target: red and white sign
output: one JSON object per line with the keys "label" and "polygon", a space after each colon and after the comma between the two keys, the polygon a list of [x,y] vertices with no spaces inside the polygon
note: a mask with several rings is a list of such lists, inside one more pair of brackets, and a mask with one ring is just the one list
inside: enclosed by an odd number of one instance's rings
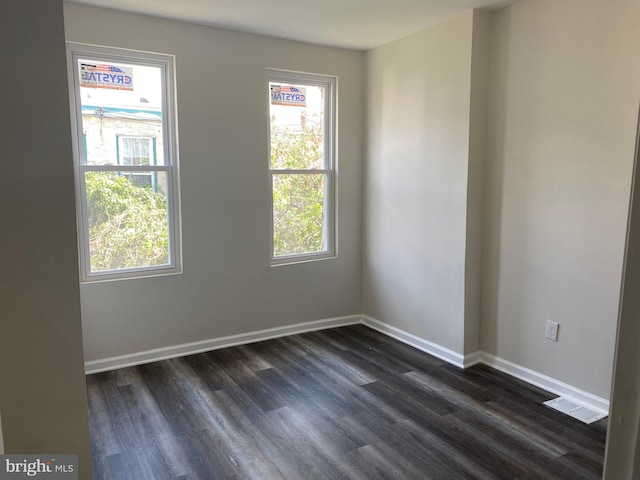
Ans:
{"label": "red and white sign", "polygon": [[100,64],[80,63],[80,87],[122,90],[133,91],[133,67],[119,66],[104,64]]}
{"label": "red and white sign", "polygon": [[271,91],[271,104],[274,105],[297,106],[302,107],[306,107],[306,87],[301,87],[289,86],[271,85],[270,89]]}

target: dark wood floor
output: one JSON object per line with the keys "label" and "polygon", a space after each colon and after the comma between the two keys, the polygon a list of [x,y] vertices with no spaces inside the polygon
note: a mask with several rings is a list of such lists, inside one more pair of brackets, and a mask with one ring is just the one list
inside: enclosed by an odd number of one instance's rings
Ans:
{"label": "dark wood floor", "polygon": [[133,480],[190,479],[308,480],[315,479],[422,479],[443,480],[484,479],[557,480],[601,478],[606,428],[605,420],[588,426],[540,405],[554,396],[482,365],[464,371],[360,325],[299,335],[98,374],[87,377],[95,479],[129,479]]}

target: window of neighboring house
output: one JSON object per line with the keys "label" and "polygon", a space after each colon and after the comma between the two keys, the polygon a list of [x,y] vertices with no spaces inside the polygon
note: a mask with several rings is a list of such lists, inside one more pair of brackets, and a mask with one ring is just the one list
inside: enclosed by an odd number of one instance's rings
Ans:
{"label": "window of neighboring house", "polygon": [[331,257],[335,255],[335,154],[335,101],[336,81],[335,77],[269,70],[268,74],[270,159],[269,170],[272,206],[271,253],[272,264],[282,264]]}
{"label": "window of neighboring house", "polygon": [[[117,136],[118,165],[135,166],[156,165],[155,156],[155,138],[151,137],[143,137]],[[133,173],[130,172],[122,174],[134,182],[142,183],[150,185],[157,194],[157,186],[156,175],[152,172],[145,172]]]}
{"label": "window of neighboring house", "polygon": [[173,57],[111,48],[69,44],[68,57],[74,141],[81,276],[83,281],[103,280],[173,273],[181,271],[180,224],[178,167],[176,144]]}

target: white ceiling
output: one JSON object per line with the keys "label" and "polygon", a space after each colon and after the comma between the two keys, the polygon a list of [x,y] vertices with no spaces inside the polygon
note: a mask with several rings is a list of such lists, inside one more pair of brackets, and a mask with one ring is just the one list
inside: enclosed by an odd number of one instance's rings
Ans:
{"label": "white ceiling", "polygon": [[496,8],[512,2],[503,0],[70,0],[76,3],[80,3],[209,25],[327,45],[365,50],[382,45],[419,31],[469,9],[481,7]]}

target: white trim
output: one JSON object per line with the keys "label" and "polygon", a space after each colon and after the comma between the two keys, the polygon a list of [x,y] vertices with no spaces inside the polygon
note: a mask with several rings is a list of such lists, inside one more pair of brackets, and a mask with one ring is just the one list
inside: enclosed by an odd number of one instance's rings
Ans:
{"label": "white trim", "polygon": [[361,317],[357,315],[351,315],[278,327],[250,332],[177,345],[85,362],[85,373],[90,374],[147,363],[199,353],[234,346],[240,345],[308,332],[357,324],[361,323]]}
{"label": "white trim", "polygon": [[463,355],[398,328],[365,315],[350,315],[261,330],[150,350],[119,356],[85,362],[85,373],[90,374],[198,353],[308,332],[357,324],[362,324],[460,368],[468,368],[479,363],[483,364],[550,392],[569,399],[606,416],[609,411],[609,400],[597,396],[548,376],[485,352],[479,351]]}
{"label": "white trim", "polygon": [[480,363],[482,363],[482,358],[483,352],[481,351],[477,351],[470,354],[465,355],[464,358],[464,368],[468,368]]}
{"label": "white trim", "polygon": [[538,387],[550,392],[564,397],[598,412],[604,414],[608,415],[609,409],[609,400],[597,396],[548,376],[488,353],[482,352],[481,359],[481,363]]}
{"label": "white trim", "polygon": [[465,368],[465,360],[464,356],[454,351],[390,325],[362,314],[362,323],[367,326],[382,333],[429,354],[461,368]]}
{"label": "white trim", "polygon": [[[175,56],[170,54],[153,53],[113,47],[98,46],[67,41],[67,69],[68,73],[75,179],[80,278],[81,283],[86,283],[182,273],[180,175],[178,152],[177,109],[175,78]],[[164,166],[88,165],[82,145],[83,132],[82,105],[78,67],[79,60],[88,60],[150,66],[160,69],[162,86],[162,129]],[[167,180],[167,214],[169,241],[169,263],[160,265],[91,272],[86,198],[85,173],[91,171],[151,171],[166,172]]]}
{"label": "white trim", "polygon": [[460,368],[468,368],[476,364],[481,363],[557,395],[562,396],[604,415],[608,415],[609,409],[609,400],[597,396],[548,376],[482,351],[477,351],[464,356],[451,350],[395,327],[362,314],[362,324],[443,360]]}
{"label": "white trim", "polygon": [[[323,169],[273,169],[271,165],[271,121],[267,122],[268,130],[268,174],[270,197],[270,267],[306,262],[310,260],[320,260],[333,258],[337,256],[337,152],[337,93],[338,81],[337,76],[307,73],[271,68],[266,68],[267,87],[273,82],[320,87],[325,89],[324,108],[324,149],[325,163]],[[275,256],[274,234],[273,199],[273,180],[275,175],[302,174],[324,175],[324,194],[323,211],[324,215],[323,230],[325,249],[318,252]],[[267,121],[270,117],[271,100],[269,92],[266,98],[267,102]]]}

